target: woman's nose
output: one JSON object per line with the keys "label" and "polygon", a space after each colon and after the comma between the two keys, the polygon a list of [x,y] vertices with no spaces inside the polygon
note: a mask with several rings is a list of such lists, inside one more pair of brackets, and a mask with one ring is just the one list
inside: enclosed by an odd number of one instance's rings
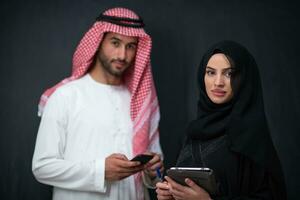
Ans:
{"label": "woman's nose", "polygon": [[223,75],[217,75],[214,82],[215,86],[224,86],[224,77],[221,76]]}

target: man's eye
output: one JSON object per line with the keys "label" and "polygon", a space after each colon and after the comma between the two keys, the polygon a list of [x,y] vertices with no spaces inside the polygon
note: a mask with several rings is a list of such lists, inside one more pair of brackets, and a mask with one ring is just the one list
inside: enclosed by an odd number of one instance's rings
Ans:
{"label": "man's eye", "polygon": [[130,45],[127,45],[127,49],[135,50],[136,49],[136,45],[132,44],[128,44]]}
{"label": "man's eye", "polygon": [[112,44],[117,47],[118,45],[119,47],[119,42],[117,41],[112,41]]}

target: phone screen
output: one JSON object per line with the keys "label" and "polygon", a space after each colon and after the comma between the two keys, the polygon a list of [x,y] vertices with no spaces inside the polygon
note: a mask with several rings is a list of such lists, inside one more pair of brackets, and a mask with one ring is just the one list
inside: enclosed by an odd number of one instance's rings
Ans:
{"label": "phone screen", "polygon": [[138,161],[142,163],[140,164],[145,164],[150,161],[153,157],[153,155],[140,154],[136,156],[132,159],[130,160],[133,161]]}

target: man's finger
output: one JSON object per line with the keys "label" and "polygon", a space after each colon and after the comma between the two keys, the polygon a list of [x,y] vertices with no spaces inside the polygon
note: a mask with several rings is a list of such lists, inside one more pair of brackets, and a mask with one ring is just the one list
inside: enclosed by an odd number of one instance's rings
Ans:
{"label": "man's finger", "polygon": [[149,169],[155,171],[158,167],[162,173],[162,170],[161,170],[163,166],[162,162],[158,162],[154,164],[149,166],[150,165],[146,165],[150,167],[146,167]]}
{"label": "man's finger", "polygon": [[117,158],[123,160],[128,160],[128,158],[123,154],[117,153],[113,153],[115,154],[111,154],[109,157],[113,158]]}
{"label": "man's finger", "polygon": [[149,155],[154,155],[154,157],[147,163],[148,167],[150,164],[150,166],[158,162],[160,162],[161,158],[160,159],[160,155],[153,153],[149,153]]}
{"label": "man's finger", "polygon": [[123,160],[118,160],[117,163],[118,161],[118,166],[122,167],[123,168],[135,168],[135,167],[139,168],[143,168],[143,167],[140,163],[139,161],[135,161]]}

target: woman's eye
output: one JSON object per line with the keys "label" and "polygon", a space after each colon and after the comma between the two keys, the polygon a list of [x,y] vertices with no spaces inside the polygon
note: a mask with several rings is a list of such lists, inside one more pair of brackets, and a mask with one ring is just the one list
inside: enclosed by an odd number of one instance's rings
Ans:
{"label": "woman's eye", "polygon": [[224,75],[228,78],[230,78],[232,74],[232,71],[227,71],[227,73],[226,71]]}
{"label": "woman's eye", "polygon": [[209,70],[205,72],[207,73],[206,74],[210,76],[214,75],[214,72]]}

